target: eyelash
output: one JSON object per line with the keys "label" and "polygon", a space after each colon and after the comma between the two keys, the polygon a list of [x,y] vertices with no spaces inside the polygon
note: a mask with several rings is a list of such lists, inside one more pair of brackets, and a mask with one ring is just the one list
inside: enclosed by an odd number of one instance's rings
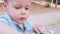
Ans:
{"label": "eyelash", "polygon": [[[22,7],[15,7],[15,9],[20,9]],[[25,10],[29,10],[29,8],[25,8]]]}
{"label": "eyelash", "polygon": [[25,8],[25,10],[29,10],[29,8]]}
{"label": "eyelash", "polygon": [[22,7],[15,7],[15,9],[20,9]]}

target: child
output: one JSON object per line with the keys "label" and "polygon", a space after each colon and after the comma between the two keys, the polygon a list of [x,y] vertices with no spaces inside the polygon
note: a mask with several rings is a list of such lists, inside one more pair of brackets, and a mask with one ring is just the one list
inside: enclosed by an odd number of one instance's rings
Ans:
{"label": "child", "polygon": [[[18,32],[22,32],[24,34],[26,32],[30,32],[32,30],[32,27],[30,23],[28,23],[26,19],[27,19],[30,13],[31,1],[32,0],[4,0],[4,3],[3,1],[2,6],[5,12],[4,14],[0,16],[0,22],[2,22],[6,24],[12,28],[18,31]],[[38,33],[36,34],[40,33],[39,26],[38,28],[37,26],[33,28],[34,30],[34,32]]]}

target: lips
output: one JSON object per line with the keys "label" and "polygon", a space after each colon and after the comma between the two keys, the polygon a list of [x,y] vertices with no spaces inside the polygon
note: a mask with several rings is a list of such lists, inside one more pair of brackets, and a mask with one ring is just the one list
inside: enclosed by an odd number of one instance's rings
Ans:
{"label": "lips", "polygon": [[26,18],[22,17],[18,19],[21,21],[24,21],[25,19]]}

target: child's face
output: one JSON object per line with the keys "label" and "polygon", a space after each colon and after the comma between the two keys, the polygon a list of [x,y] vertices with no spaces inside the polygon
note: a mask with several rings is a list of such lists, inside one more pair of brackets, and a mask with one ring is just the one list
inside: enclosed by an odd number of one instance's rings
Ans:
{"label": "child's face", "polygon": [[28,17],[30,13],[30,9],[31,1],[29,0],[9,0],[5,7],[6,9],[6,10],[12,19],[18,23],[22,24],[27,18]]}

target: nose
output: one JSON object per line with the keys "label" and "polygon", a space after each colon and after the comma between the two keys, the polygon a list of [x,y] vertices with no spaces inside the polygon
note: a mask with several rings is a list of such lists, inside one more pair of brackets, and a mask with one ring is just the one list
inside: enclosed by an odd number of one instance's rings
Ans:
{"label": "nose", "polygon": [[20,13],[21,15],[25,15],[26,14],[26,10],[23,8],[22,8]]}

